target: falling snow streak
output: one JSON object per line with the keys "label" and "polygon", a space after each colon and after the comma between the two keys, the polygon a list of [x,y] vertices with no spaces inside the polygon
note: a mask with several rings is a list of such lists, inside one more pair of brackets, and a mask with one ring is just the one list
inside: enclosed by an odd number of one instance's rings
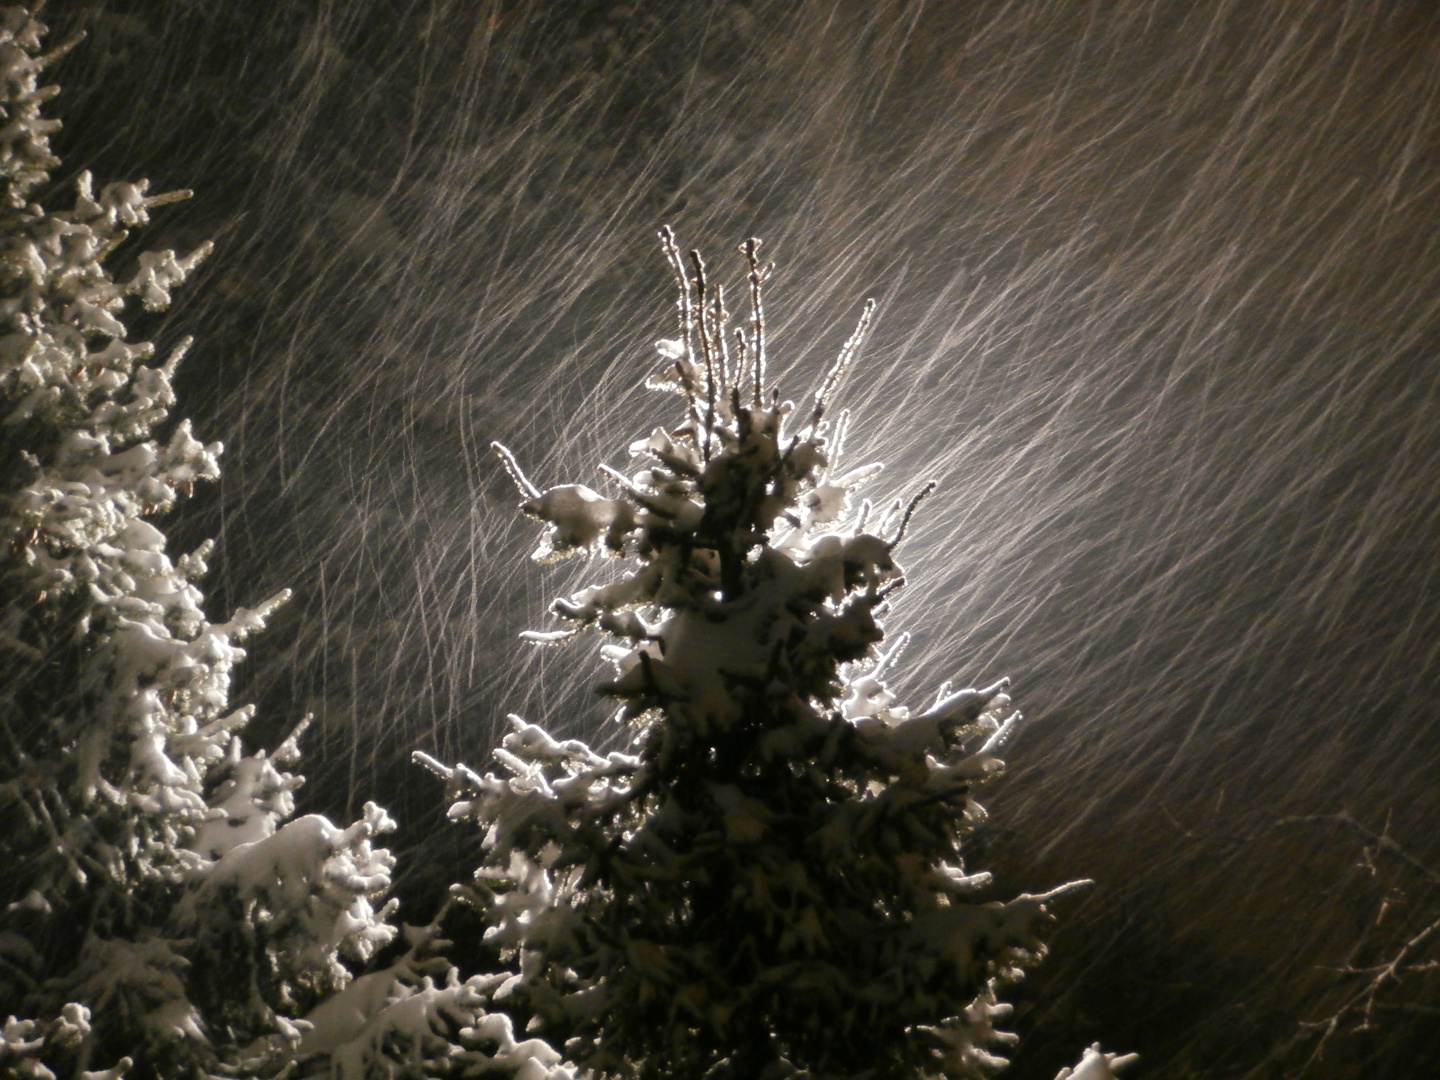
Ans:
{"label": "falling snow streak", "polygon": [[[276,726],[314,710],[309,799],[316,810],[385,801],[419,845],[439,806],[404,761],[415,746],[478,760],[513,710],[596,736],[605,711],[585,694],[596,668],[553,650],[516,651],[515,635],[591,571],[562,564],[543,581],[510,572],[530,541],[488,443],[511,445],[542,488],[591,468],[590,453],[654,426],[641,386],[652,342],[671,326],[667,275],[649,248],[662,220],[709,249],[757,233],[786,268],[771,285],[770,368],[787,386],[818,385],[864,295],[880,301],[865,353],[839,403],[875,421],[852,454],[941,482],[910,530],[908,611],[918,612],[907,670],[1011,673],[1033,717],[992,800],[1015,831],[985,840],[1017,888],[1083,873],[1103,886],[1064,930],[1026,1022],[1038,1029],[1011,1075],[1049,1077],[1068,1048],[1092,1038],[1141,1051],[1153,1076],[1300,1066],[1313,1046],[1295,1022],[1323,1018],[1356,942],[1419,930],[1436,898],[1392,860],[1357,871],[1361,841],[1322,827],[1271,828],[1282,817],[1348,811],[1436,866],[1440,614],[1440,255],[1440,17],[1429,4],[1372,0],[1087,4],[1050,0],[529,5],[430,0],[290,3],[261,23],[241,0],[52,2],[50,22],[92,36],[63,62],[58,147],[68,166],[197,190],[155,243],[186,249],[211,236],[218,248],[164,333],[198,337],[179,384],[183,411],[227,445],[227,473],[205,511],[166,525],[181,543],[218,533],[216,611],[292,586],[297,600],[257,652],[248,692]],[[1420,1030],[1440,991],[1418,974],[1397,989],[1373,1036],[1333,1040],[1311,1074],[1433,1075],[1440,1047]],[[452,856],[433,841],[429,859],[404,859],[443,884]],[[714,260],[736,306],[745,287]]]}

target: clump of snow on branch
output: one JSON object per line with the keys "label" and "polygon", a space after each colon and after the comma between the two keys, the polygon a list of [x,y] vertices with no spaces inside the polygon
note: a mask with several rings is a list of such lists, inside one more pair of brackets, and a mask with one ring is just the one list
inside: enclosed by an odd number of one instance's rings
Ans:
{"label": "clump of snow on branch", "polygon": [[1074,1066],[1062,1069],[1057,1075],[1056,1080],[1116,1080],[1116,1072],[1137,1060],[1139,1055],[1131,1054],[1122,1055],[1110,1052],[1103,1052],[1098,1043],[1084,1051],[1081,1061]]}
{"label": "clump of snow on branch", "polygon": [[534,1038],[517,1040],[510,1016],[486,1010],[487,1003],[503,975],[478,975],[462,980],[455,968],[449,967],[439,982],[408,958],[392,968],[362,976],[308,1016],[308,1029],[297,1047],[301,1056],[325,1054],[334,1080],[360,1080],[375,1073],[377,1061],[387,1069],[424,1077],[479,1076],[514,1077],[518,1080],[575,1080],[575,1072],[547,1042]]}
{"label": "clump of snow on branch", "polygon": [[[71,1002],[62,1008],[59,1015],[46,1024],[31,1020],[19,1020],[12,1016],[6,1019],[0,1030],[0,1068],[7,1077],[15,1077],[19,1080],[55,1080],[55,1073],[43,1063],[45,1059],[73,1053],[91,1033],[89,1009]],[[118,1080],[133,1063],[129,1058],[123,1058],[109,1070],[83,1071],[79,1074],[85,1080]]]}
{"label": "clump of snow on branch", "polygon": [[914,1074],[956,1078],[983,1077],[1003,1062],[1001,990],[1041,957],[1049,902],[1076,886],[1001,901],[981,897],[990,875],[966,868],[961,845],[984,814],[971,791],[1002,767],[996,753],[1017,721],[1003,680],[980,690],[941,688],[928,709],[901,706],[885,682],[905,639],[881,653],[884,614],[905,580],[895,553],[928,486],[880,511],[858,494],[881,473],[879,464],[842,465],[847,415],[831,419],[831,400],[864,339],[872,304],[809,403],[796,407],[769,384],[758,241],[745,245],[749,317],[731,341],[724,295],[695,252],[686,261],[667,230],[662,237],[679,285],[678,336],[657,343],[663,364],[649,385],[680,395],[682,417],[631,444],[632,471],[606,469],[613,497],[578,484],[540,489],[505,446],[495,447],[522,496],[521,511],[545,525],[537,560],[599,550],[625,559],[628,570],[553,603],[566,629],[526,635],[550,643],[596,627],[615,674],[599,686],[631,733],[629,749],[602,753],[516,717],[489,773],[418,757],[449,785],[452,817],[482,829],[484,861],[458,895],[486,914],[486,939],[514,964],[491,998],[595,1074],[658,1077]]}

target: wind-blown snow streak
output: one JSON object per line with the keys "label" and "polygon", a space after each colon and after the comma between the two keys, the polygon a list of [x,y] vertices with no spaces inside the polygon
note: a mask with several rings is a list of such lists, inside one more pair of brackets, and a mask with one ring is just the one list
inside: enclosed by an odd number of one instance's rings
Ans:
{"label": "wind-blown snow streak", "polygon": [[[416,844],[441,808],[404,762],[412,748],[479,760],[514,710],[591,738],[605,710],[584,695],[596,669],[556,649],[516,657],[514,635],[592,574],[569,566],[522,578],[510,570],[532,543],[488,443],[512,446],[539,489],[582,474],[594,445],[623,445],[651,428],[640,389],[651,344],[668,327],[667,278],[648,248],[661,219],[711,250],[736,235],[762,234],[786,269],[770,286],[773,377],[818,388],[847,331],[833,314],[866,294],[880,300],[863,367],[850,375],[845,404],[876,422],[850,456],[942,481],[906,540],[916,632],[906,671],[1009,672],[1024,686],[1030,722],[991,801],[1016,834],[992,837],[988,860],[1018,888],[1084,874],[1103,886],[1061,934],[1032,1018],[1039,1028],[1011,1075],[1052,1077],[1065,1049],[1096,1038],[1140,1051],[1148,1070],[1252,1066],[1322,1010],[1320,997],[1390,886],[1401,894],[1376,934],[1424,926],[1425,887],[1387,866],[1373,887],[1351,866],[1358,849],[1329,831],[1269,829],[1279,817],[1350,810],[1434,866],[1440,651],[1437,200],[1440,15],[1425,3],[984,0],[968,5],[821,1],[527,6],[442,0],[291,4],[261,27],[240,0],[54,2],[57,38],[83,23],[93,40],[63,62],[58,146],[67,163],[207,193],[170,216],[159,245],[185,250],[213,235],[219,248],[165,332],[201,340],[177,379],[186,414],[227,445],[228,472],[203,515],[170,528],[180,545],[219,532],[217,611],[290,584],[298,596],[257,651],[251,692],[270,718],[317,712],[308,809],[383,801]],[[1402,1010],[1388,1015],[1372,1072],[1432,1074],[1440,1047]],[[459,862],[439,832],[405,886],[419,895]],[[1416,976],[1395,1004],[1435,1004],[1435,986]],[[1359,1069],[1334,1046],[1324,1067]],[[744,279],[724,279],[737,307]]]}

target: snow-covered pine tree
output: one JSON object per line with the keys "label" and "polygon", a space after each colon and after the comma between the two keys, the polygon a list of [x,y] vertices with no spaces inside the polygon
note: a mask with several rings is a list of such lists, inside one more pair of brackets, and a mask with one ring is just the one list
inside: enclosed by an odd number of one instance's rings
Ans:
{"label": "snow-covered pine tree", "polygon": [[[207,619],[197,585],[212,545],[174,559],[155,521],[198,481],[216,478],[221,447],[196,440],[187,421],[171,422],[172,379],[186,341],[155,366],[151,343],[129,341],[122,317],[131,305],[157,312],[209,250],[123,253],[127,236],[154,208],[189,194],[148,195],[145,182],[95,185],[82,173],[64,209],[52,209],[50,134],[60,125],[40,113],[57,88],[40,86],[40,74],[63,50],[42,53],[43,27],[26,8],[0,9],[0,498],[0,1011],[0,1075],[31,1078],[123,1071],[133,1057],[143,1076],[273,1072],[292,1059],[307,1027],[296,1018],[352,978],[345,962],[364,961],[394,936],[384,901],[392,859],[370,840],[392,824],[377,806],[345,830],[316,815],[292,820],[297,746],[293,735],[272,754],[245,752],[239,737],[253,710],[230,705],[230,676],[244,636],[261,628],[284,594],[217,624]],[[128,269],[117,278],[105,264],[117,256]]]}
{"label": "snow-covered pine tree", "polygon": [[[461,894],[486,914],[489,940],[513,961],[514,972],[493,998],[594,1074],[660,1080],[777,1080],[783,1076],[977,1078],[1003,1063],[1000,990],[1042,955],[1047,903],[1075,886],[1006,901],[980,900],[990,875],[965,868],[961,845],[984,815],[970,792],[1002,766],[995,755],[1018,720],[1002,681],[980,690],[940,688],[932,705],[913,712],[898,704],[884,681],[906,643],[903,636],[881,652],[883,612],[905,580],[894,554],[924,493],[879,513],[855,495],[881,466],[841,467],[847,415],[830,420],[831,399],[860,346],[872,305],[807,406],[782,401],[767,375],[762,266],[754,239],[747,244],[749,319],[728,342],[724,296],[695,252],[685,262],[668,230],[661,234],[679,286],[679,336],[657,343],[665,364],[649,385],[680,394],[681,419],[629,447],[644,464],[630,476],[607,467],[616,498],[577,484],[539,489],[504,446],[495,447],[525,499],[520,509],[547,525],[535,559],[599,550],[632,561],[630,572],[553,603],[568,630],[527,636],[553,644],[592,626],[608,635],[615,677],[599,686],[633,734],[630,751],[602,753],[517,718],[495,755],[503,769],[485,775],[418,756],[450,784],[453,817],[483,828],[483,862]],[[1107,1076],[1114,1057],[1094,1052],[1074,1075]]]}

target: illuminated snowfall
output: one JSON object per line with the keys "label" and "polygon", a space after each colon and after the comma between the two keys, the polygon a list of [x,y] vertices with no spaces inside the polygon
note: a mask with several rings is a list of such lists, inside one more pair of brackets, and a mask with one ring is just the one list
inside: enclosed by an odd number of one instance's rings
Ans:
{"label": "illuminated snowfall", "polygon": [[[967,792],[999,766],[993,754],[1015,722],[1002,687],[941,694],[917,716],[896,705],[881,678],[904,642],[879,656],[880,614],[902,579],[892,556],[916,503],[875,517],[850,497],[878,468],[837,472],[844,424],[827,427],[825,403],[860,341],[857,332],[793,436],[791,408],[766,393],[759,264],[750,248],[753,320],[733,367],[721,336],[723,301],[703,285],[682,302],[682,341],[661,343],[673,366],[660,380],[686,398],[686,422],[636,446],[652,463],[613,501],[578,486],[539,492],[505,456],[547,531],[541,557],[602,546],[642,561],[638,573],[556,604],[577,629],[593,623],[618,638],[611,693],[636,731],[635,754],[600,755],[520,722],[496,755],[512,774],[504,780],[430,762],[460,796],[451,814],[486,826],[487,865],[459,895],[491,916],[486,936],[518,962],[518,970],[461,977],[435,924],[397,932],[388,895],[395,859],[372,842],[395,825],[373,802],[348,828],[296,811],[298,730],[271,753],[246,751],[239,738],[254,710],[231,705],[231,672],[284,594],[218,624],[207,619],[199,586],[212,545],[174,559],[154,518],[219,471],[220,445],[198,442],[185,420],[168,427],[182,342],[156,367],[150,343],[130,343],[123,317],[134,302],[157,312],[210,250],[142,252],[118,279],[105,263],[154,208],[189,194],[148,195],[145,182],[96,187],[84,172],[66,210],[31,202],[58,163],[48,146],[42,27],[24,8],[0,12],[0,180],[5,188],[0,235],[0,392],[6,411],[3,608],[7,753],[0,779],[5,874],[0,915],[0,1071],[27,1080],[118,1077],[137,1062],[144,1075],[515,1077],[519,1080],[572,1080],[578,1068],[649,1075],[730,1067],[836,1076],[872,1065],[970,1077],[996,1066],[998,987],[1039,956],[1047,895],[980,904],[969,897],[988,877],[965,872],[958,845],[982,813]],[[1104,1080],[1119,1060],[1092,1050],[1070,1076]],[[517,1019],[546,1037],[516,1038]]]}

